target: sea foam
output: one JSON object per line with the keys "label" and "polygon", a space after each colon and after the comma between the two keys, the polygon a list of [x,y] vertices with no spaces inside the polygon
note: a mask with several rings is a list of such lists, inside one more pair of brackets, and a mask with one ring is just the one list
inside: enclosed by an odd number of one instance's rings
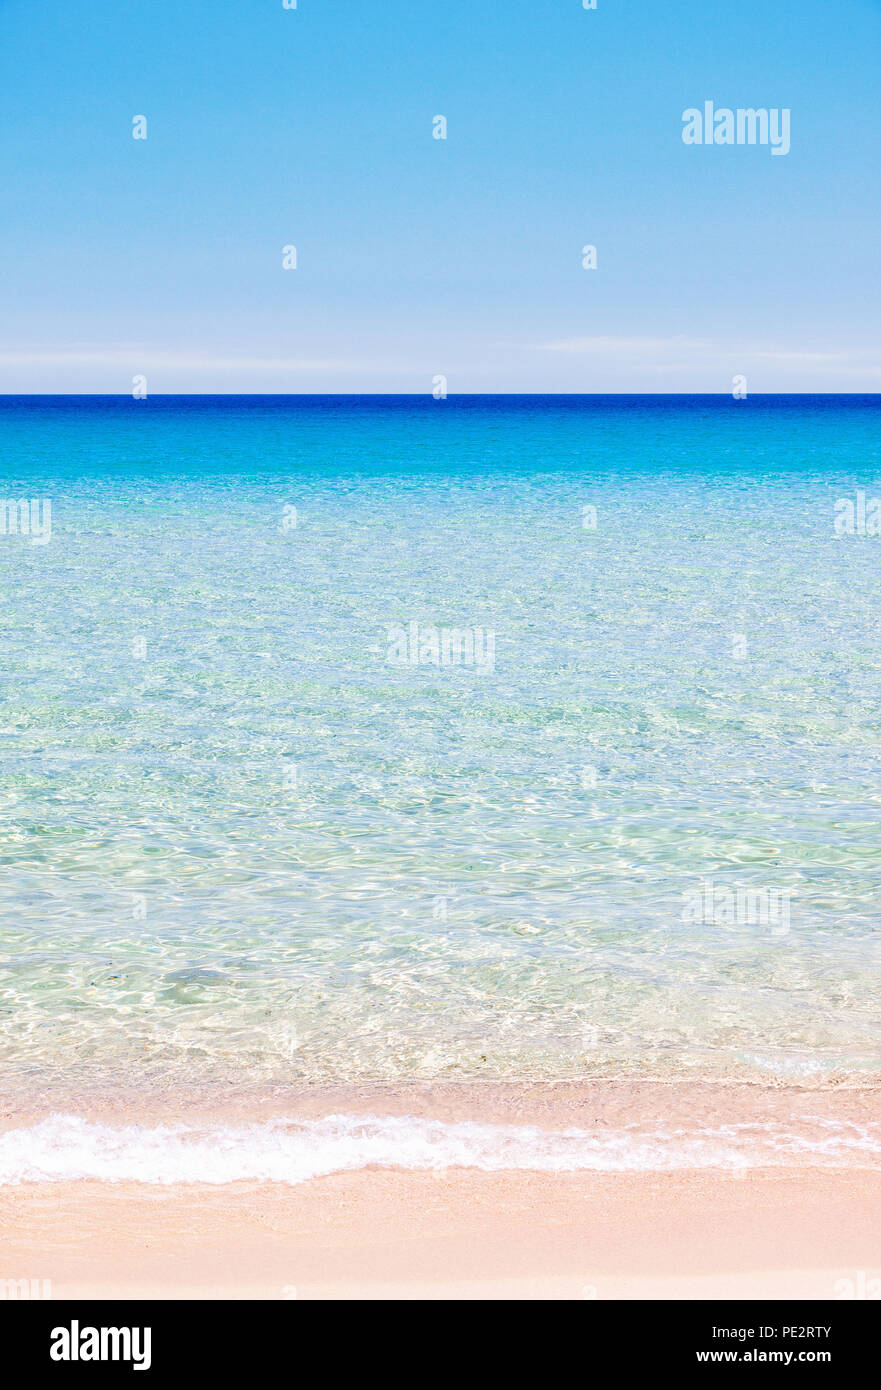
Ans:
{"label": "sea foam", "polygon": [[295,1184],[326,1175],[374,1167],[427,1171],[461,1168],[492,1172],[530,1170],[547,1173],[668,1171],[709,1168],[740,1172],[759,1167],[799,1166],[881,1168],[881,1127],[820,1118],[799,1120],[797,1129],[774,1123],[741,1123],[689,1130],[677,1128],[583,1130],[428,1120],[422,1118],[337,1114],[315,1119],[280,1118],[249,1125],[111,1125],[68,1114],[54,1114],[32,1125],[0,1134],[0,1184],[80,1180],[131,1181],[152,1184],[222,1184],[240,1181],[269,1181]]}

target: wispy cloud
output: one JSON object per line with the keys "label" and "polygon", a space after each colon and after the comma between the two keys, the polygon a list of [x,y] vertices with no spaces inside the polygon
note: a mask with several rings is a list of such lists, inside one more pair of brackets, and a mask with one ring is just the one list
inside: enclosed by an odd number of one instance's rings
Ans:
{"label": "wispy cloud", "polygon": [[289,357],[235,356],[215,356],[203,351],[168,350],[144,345],[103,345],[72,344],[68,345],[16,347],[0,345],[0,365],[9,367],[32,366],[102,366],[135,370],[156,369],[203,371],[284,372],[353,369],[355,364],[331,360]]}
{"label": "wispy cloud", "polygon": [[[741,364],[758,361],[784,366],[829,366],[836,364],[836,371],[872,372],[878,369],[866,363],[877,362],[877,355],[866,352],[816,351],[783,347],[758,347],[739,341],[724,343],[681,336],[661,337],[598,336],[572,338],[534,345],[534,350],[578,355],[663,356],[675,359],[699,351],[701,364],[708,362],[735,362]],[[697,364],[692,356],[685,363],[667,362],[647,362],[643,364],[651,369],[687,370]]]}
{"label": "wispy cloud", "polygon": [[837,352],[811,352],[783,349],[771,349],[741,348],[735,350],[742,354],[768,361],[797,364],[843,362],[848,359],[848,354]]}
{"label": "wispy cloud", "polygon": [[680,337],[657,338],[641,337],[592,336],[574,338],[536,345],[538,350],[580,354],[599,353],[637,353],[675,349],[687,349],[704,348],[708,346],[705,340]]}

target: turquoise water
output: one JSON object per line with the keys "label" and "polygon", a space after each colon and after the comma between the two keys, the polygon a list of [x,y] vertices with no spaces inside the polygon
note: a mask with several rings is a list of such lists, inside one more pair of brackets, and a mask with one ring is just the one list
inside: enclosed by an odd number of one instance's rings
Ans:
{"label": "turquoise water", "polygon": [[[318,1081],[668,1075],[873,1076],[881,1069],[879,914],[881,751],[877,604],[881,537],[834,533],[837,499],[881,495],[881,397],[621,397],[419,398],[1,398],[3,500],[51,500],[49,539],[0,533],[3,662],[0,781],[0,1063],[5,1074],[60,1084]],[[466,666],[463,636],[433,665],[446,628],[469,634],[492,660]],[[409,664],[411,623],[419,624],[422,660]]]}

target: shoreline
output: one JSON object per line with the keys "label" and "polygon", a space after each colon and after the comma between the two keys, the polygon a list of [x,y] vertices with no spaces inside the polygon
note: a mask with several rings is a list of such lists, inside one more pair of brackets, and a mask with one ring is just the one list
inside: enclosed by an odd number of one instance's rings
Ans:
{"label": "shoreline", "polygon": [[720,1119],[727,1121],[777,1116],[810,1106],[822,1113],[881,1119],[881,1079],[868,1081],[862,1075],[843,1073],[830,1078],[802,1079],[648,1075],[549,1080],[462,1079],[349,1082],[294,1082],[287,1085],[220,1081],[190,1086],[135,1082],[110,1075],[105,1083],[74,1090],[68,1083],[41,1085],[30,1078],[3,1078],[0,1084],[0,1131],[62,1111],[95,1120],[138,1123],[244,1119],[259,1121],[283,1113],[315,1116],[332,1112],[406,1114],[449,1121],[482,1120],[493,1123],[576,1124],[588,1121],[633,1121],[657,1114],[676,1121]]}
{"label": "shoreline", "polygon": [[[673,1171],[547,1171],[371,1164],[296,1180],[101,1181],[93,1179],[0,1183],[1,1278],[51,1280],[53,1298],[417,1299],[798,1298],[866,1297],[858,1291],[881,1284],[881,1153],[837,1165],[785,1152],[778,1166],[679,1168]],[[163,1137],[174,1125],[217,1127],[237,1123],[260,1135],[284,1114],[305,1124],[342,1112],[365,1121],[372,1114],[440,1125],[531,1126],[541,1140],[575,1128],[589,1138],[642,1135],[651,1126],[673,1144],[703,1126],[796,1134],[808,1124],[852,1129],[881,1122],[881,1089],[761,1085],[685,1081],[532,1084],[450,1083],[404,1087],[286,1088],[268,1095],[168,1091],[167,1095],[92,1093],[88,1105],[89,1124]],[[56,1107],[21,1108],[21,1096],[0,1106],[0,1138],[41,1123]],[[66,1112],[84,1116],[83,1097],[67,1096]]]}

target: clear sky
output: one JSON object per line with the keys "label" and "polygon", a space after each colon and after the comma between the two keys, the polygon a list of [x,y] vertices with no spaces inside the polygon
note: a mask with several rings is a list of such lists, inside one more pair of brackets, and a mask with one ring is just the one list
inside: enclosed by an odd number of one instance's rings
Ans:
{"label": "clear sky", "polygon": [[[0,0],[0,392],[129,392],[133,374],[146,374],[149,391],[429,391],[437,373],[456,391],[729,391],[734,373],[746,374],[750,392],[881,390],[881,0],[653,0],[598,0],[594,11],[573,0],[300,0],[294,11],[273,0],[90,0],[87,5]],[[791,109],[791,151],[775,158],[768,146],[685,146],[681,113],[708,100],[717,106]],[[585,244],[597,246],[597,269],[581,268]],[[132,138],[134,116],[147,117],[147,140]],[[285,245],[297,246],[297,269],[281,266]],[[432,138],[436,115],[447,118],[447,140]]]}

